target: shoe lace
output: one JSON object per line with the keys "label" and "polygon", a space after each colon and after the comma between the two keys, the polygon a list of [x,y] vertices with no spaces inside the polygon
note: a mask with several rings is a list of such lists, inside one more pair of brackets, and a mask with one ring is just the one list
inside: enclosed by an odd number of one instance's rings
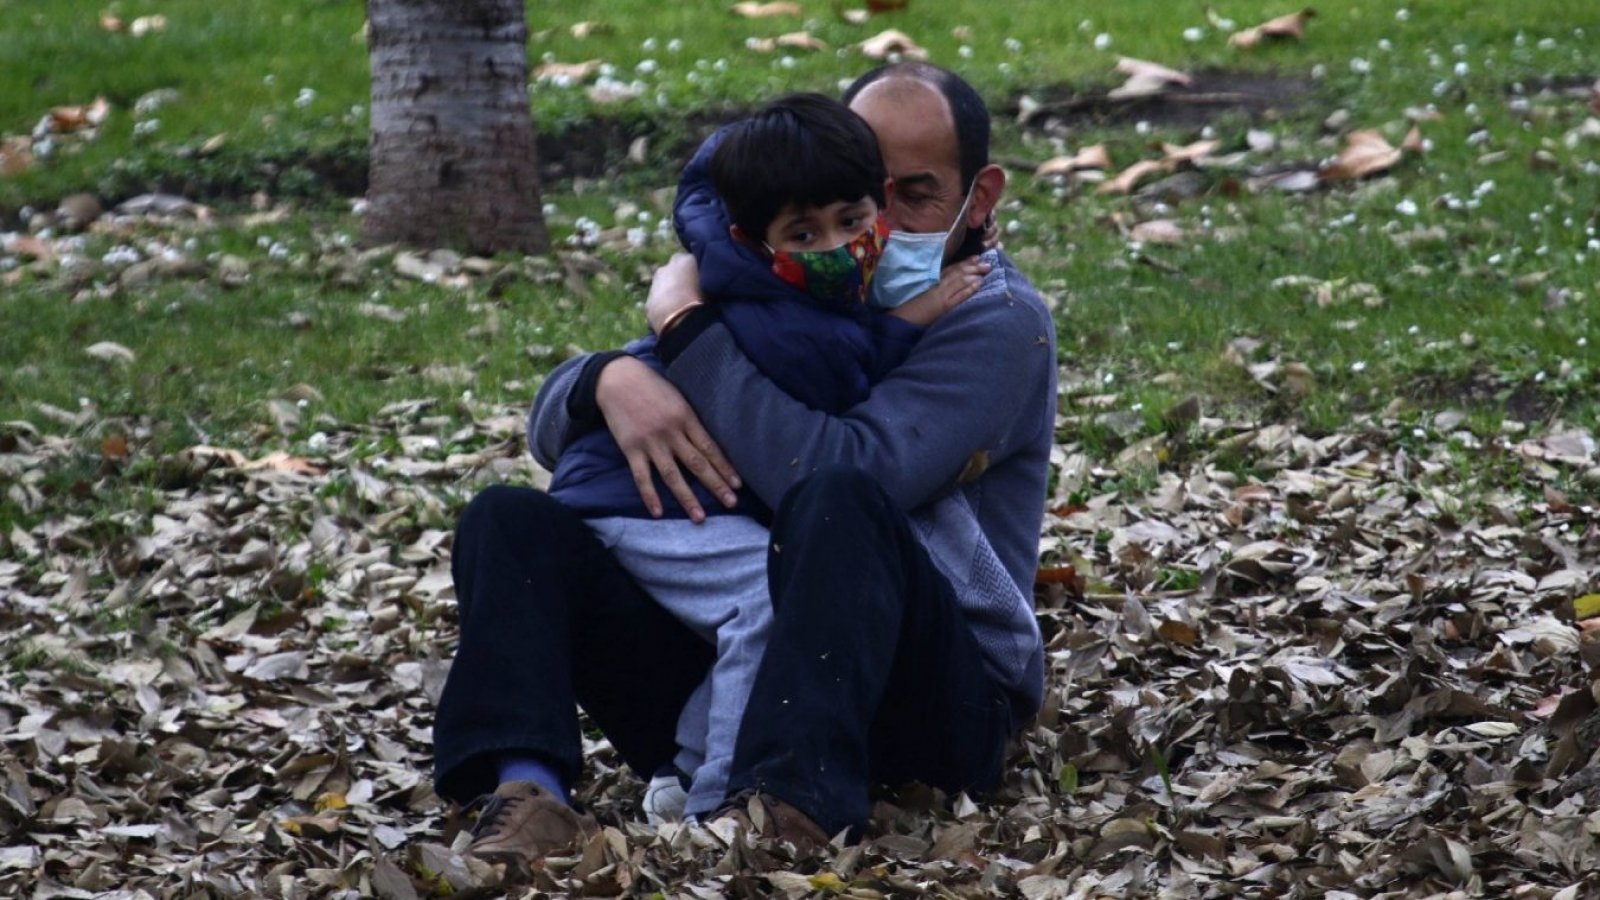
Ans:
{"label": "shoe lace", "polygon": [[518,796],[483,795],[470,802],[465,811],[478,810],[478,816],[471,829],[471,833],[474,839],[492,832],[510,809],[525,798]]}

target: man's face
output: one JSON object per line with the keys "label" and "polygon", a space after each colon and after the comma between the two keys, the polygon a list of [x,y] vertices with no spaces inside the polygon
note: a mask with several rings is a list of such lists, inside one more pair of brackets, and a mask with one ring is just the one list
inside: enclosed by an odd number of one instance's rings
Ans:
{"label": "man's face", "polygon": [[[948,103],[936,88],[915,79],[889,77],[869,85],[854,98],[850,107],[875,131],[889,176],[894,182],[894,195],[885,214],[892,229],[911,232],[939,232],[952,228],[967,193],[960,181],[959,148]],[[958,246],[964,235],[965,227],[958,227],[951,243]]]}

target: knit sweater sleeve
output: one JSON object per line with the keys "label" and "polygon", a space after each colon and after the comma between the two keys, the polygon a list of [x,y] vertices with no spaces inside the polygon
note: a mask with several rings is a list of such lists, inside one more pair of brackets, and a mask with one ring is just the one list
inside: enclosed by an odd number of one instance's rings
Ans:
{"label": "knit sweater sleeve", "polygon": [[660,371],[662,367],[655,355],[656,338],[651,334],[631,342],[620,350],[593,352],[574,357],[563,362],[544,379],[529,410],[526,425],[526,434],[529,451],[540,465],[553,472],[569,443],[606,423],[596,403],[595,390],[601,368],[619,356],[628,355],[638,358]]}
{"label": "knit sweater sleeve", "polygon": [[976,454],[985,453],[991,464],[1012,454],[1037,433],[1037,412],[1055,364],[1053,328],[1047,309],[1024,279],[1008,265],[997,266],[978,293],[930,327],[903,362],[872,389],[870,397],[838,416],[810,409],[786,395],[742,355],[724,325],[712,324],[669,362],[668,377],[682,391],[747,484],[764,502],[775,507],[790,487],[823,464],[848,464],[872,474],[904,510],[916,508],[953,484]]}

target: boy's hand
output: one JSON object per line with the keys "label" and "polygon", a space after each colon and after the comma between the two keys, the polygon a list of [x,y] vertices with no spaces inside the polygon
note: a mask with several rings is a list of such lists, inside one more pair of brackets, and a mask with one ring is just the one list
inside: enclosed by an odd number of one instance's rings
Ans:
{"label": "boy's hand", "polygon": [[944,269],[939,283],[914,299],[888,312],[914,325],[926,327],[975,294],[991,266],[974,257],[952,264]]}
{"label": "boy's hand", "polygon": [[702,302],[700,295],[697,262],[691,254],[680,252],[674,254],[668,261],[654,272],[646,304],[646,315],[648,326],[652,332],[659,334],[662,324],[680,309]]}
{"label": "boy's hand", "polygon": [[740,482],[737,474],[676,387],[639,360],[624,355],[610,362],[601,370],[595,389],[596,402],[614,439],[624,454],[641,497],[652,516],[660,517],[664,511],[652,477],[652,470],[659,472],[666,486],[695,523],[703,522],[705,513],[681,471],[681,463],[730,509],[738,502],[734,492]]}
{"label": "boy's hand", "polygon": [[1000,229],[995,215],[991,213],[985,221],[981,245],[985,251],[995,249],[1002,246]]}

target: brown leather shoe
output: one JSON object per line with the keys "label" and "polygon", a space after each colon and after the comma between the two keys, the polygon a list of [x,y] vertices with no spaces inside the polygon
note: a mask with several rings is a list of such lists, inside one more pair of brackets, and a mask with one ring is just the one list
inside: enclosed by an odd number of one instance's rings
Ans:
{"label": "brown leather shoe", "polygon": [[808,852],[828,846],[831,838],[818,824],[802,811],[785,801],[771,795],[753,791],[743,791],[731,798],[712,816],[711,821],[731,821],[744,828],[747,834],[791,843],[798,849]]}
{"label": "brown leather shoe", "polygon": [[539,785],[525,780],[503,783],[489,796],[472,830],[474,838],[467,851],[482,859],[526,864],[539,860],[548,855],[573,848],[580,840],[596,832],[599,828],[591,816],[583,815]]}

